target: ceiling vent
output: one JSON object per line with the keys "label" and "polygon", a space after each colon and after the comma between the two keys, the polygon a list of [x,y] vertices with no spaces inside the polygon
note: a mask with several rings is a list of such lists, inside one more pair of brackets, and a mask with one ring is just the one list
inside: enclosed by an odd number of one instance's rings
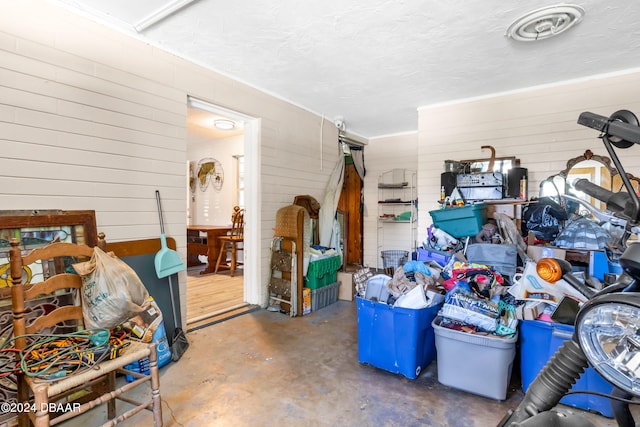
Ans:
{"label": "ceiling vent", "polygon": [[509,26],[506,32],[506,36],[518,41],[536,41],[552,37],[560,34],[568,30],[581,21],[584,15],[584,9],[578,5],[560,4],[562,5],[549,6],[532,11],[518,18]]}

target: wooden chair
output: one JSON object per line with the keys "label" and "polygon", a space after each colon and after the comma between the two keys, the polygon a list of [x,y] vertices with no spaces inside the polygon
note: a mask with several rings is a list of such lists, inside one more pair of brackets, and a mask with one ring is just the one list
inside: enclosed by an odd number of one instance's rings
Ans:
{"label": "wooden chair", "polygon": [[[36,412],[19,412],[18,417],[19,426],[28,426],[31,422],[37,427],[54,425],[85,412],[106,402],[109,421],[103,425],[116,425],[144,409],[152,411],[155,427],[162,426],[161,402],[156,351],[155,345],[126,339],[120,357],[98,361],[90,367],[67,372],[59,379],[45,378],[25,374],[20,371],[16,374],[18,405],[33,408]],[[66,272],[69,264],[91,257],[94,249],[84,244],[54,243],[34,250],[23,256],[18,242],[15,238],[10,241],[10,265],[12,285],[11,290],[15,347],[20,350],[27,348],[33,341],[49,337],[53,334],[74,332],[84,330],[82,307],[78,293],[82,287],[82,278],[73,272]],[[27,302],[52,295],[60,301],[66,293],[68,304],[51,310],[47,308],[40,313],[34,313],[33,304]],[[40,261],[43,269],[45,280],[34,284],[22,283],[23,266],[28,266]],[[151,390],[148,400],[140,403],[127,397],[122,393],[149,382]],[[146,375],[125,370],[124,366],[147,357],[150,362],[150,374]],[[124,373],[134,376],[134,381],[116,388],[116,373]],[[135,406],[117,416],[115,398]],[[91,400],[81,404],[75,399],[85,390],[84,401],[90,396]],[[57,416],[52,413],[61,407],[71,408]],[[15,356],[20,361],[20,353]]]}
{"label": "wooden chair", "polygon": [[[217,238],[221,242],[219,254],[216,264],[215,273],[221,268],[230,270],[230,276],[233,277],[237,266],[243,265],[243,261],[238,261],[237,252],[242,249],[242,245],[244,240],[244,209],[242,209],[238,206],[235,206],[232,216],[232,228],[229,234]],[[227,265],[227,251],[230,251],[231,255],[231,260]]]}

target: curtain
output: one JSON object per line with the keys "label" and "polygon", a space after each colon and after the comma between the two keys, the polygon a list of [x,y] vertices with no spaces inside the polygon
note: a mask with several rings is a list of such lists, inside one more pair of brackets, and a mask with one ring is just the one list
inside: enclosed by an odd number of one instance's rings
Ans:
{"label": "curtain", "polygon": [[364,163],[364,151],[363,147],[358,147],[350,146],[350,151],[353,162],[356,170],[358,174],[363,182],[366,173],[366,169]]}
{"label": "curtain", "polygon": [[345,162],[342,148],[342,144],[339,144],[339,156],[331,175],[326,189],[324,198],[319,211],[319,228],[320,246],[333,247],[338,248],[339,242],[335,241],[334,232],[334,224],[335,216],[344,180],[344,168]]}

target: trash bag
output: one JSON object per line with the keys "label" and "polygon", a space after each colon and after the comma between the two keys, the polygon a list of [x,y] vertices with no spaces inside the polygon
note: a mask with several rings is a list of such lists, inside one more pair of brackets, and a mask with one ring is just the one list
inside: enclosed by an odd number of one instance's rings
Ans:
{"label": "trash bag", "polygon": [[568,219],[567,213],[563,207],[552,199],[548,197],[542,197],[535,203],[530,203],[523,209],[521,226],[522,232],[525,237],[529,232],[533,232],[537,240],[553,241],[562,229],[562,222]]}
{"label": "trash bag", "polygon": [[106,328],[111,329],[142,312],[149,306],[149,295],[141,280],[132,268],[116,256],[112,252],[106,253],[96,246],[93,255],[89,261],[73,264],[73,268],[82,278],[82,305],[85,328]]}

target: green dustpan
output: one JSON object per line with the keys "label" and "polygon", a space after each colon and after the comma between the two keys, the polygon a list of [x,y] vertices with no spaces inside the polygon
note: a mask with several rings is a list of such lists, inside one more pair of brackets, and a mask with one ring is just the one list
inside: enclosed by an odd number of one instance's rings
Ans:
{"label": "green dustpan", "polygon": [[168,248],[166,242],[166,238],[163,233],[160,237],[162,246],[160,251],[156,255],[154,260],[155,264],[155,267],[158,278],[163,278],[179,272],[185,269],[185,266],[178,253]]}
{"label": "green dustpan", "polygon": [[169,249],[167,246],[159,191],[156,189],[156,194],[161,230],[161,250],[156,254],[154,262],[156,271],[158,278],[168,277],[169,288],[174,324],[175,328],[171,345],[172,353],[172,360],[177,361],[189,346],[186,336],[180,325],[180,323],[177,317],[176,306],[173,290],[172,276],[186,268],[179,255],[176,251]]}
{"label": "green dustpan", "polygon": [[167,247],[166,238],[164,231],[164,226],[159,191],[156,189],[156,196],[158,207],[159,216],[161,228],[161,234],[160,238],[161,242],[161,248],[155,257],[155,267],[158,278],[163,278],[172,275],[185,269],[186,268],[179,254],[175,251]]}

